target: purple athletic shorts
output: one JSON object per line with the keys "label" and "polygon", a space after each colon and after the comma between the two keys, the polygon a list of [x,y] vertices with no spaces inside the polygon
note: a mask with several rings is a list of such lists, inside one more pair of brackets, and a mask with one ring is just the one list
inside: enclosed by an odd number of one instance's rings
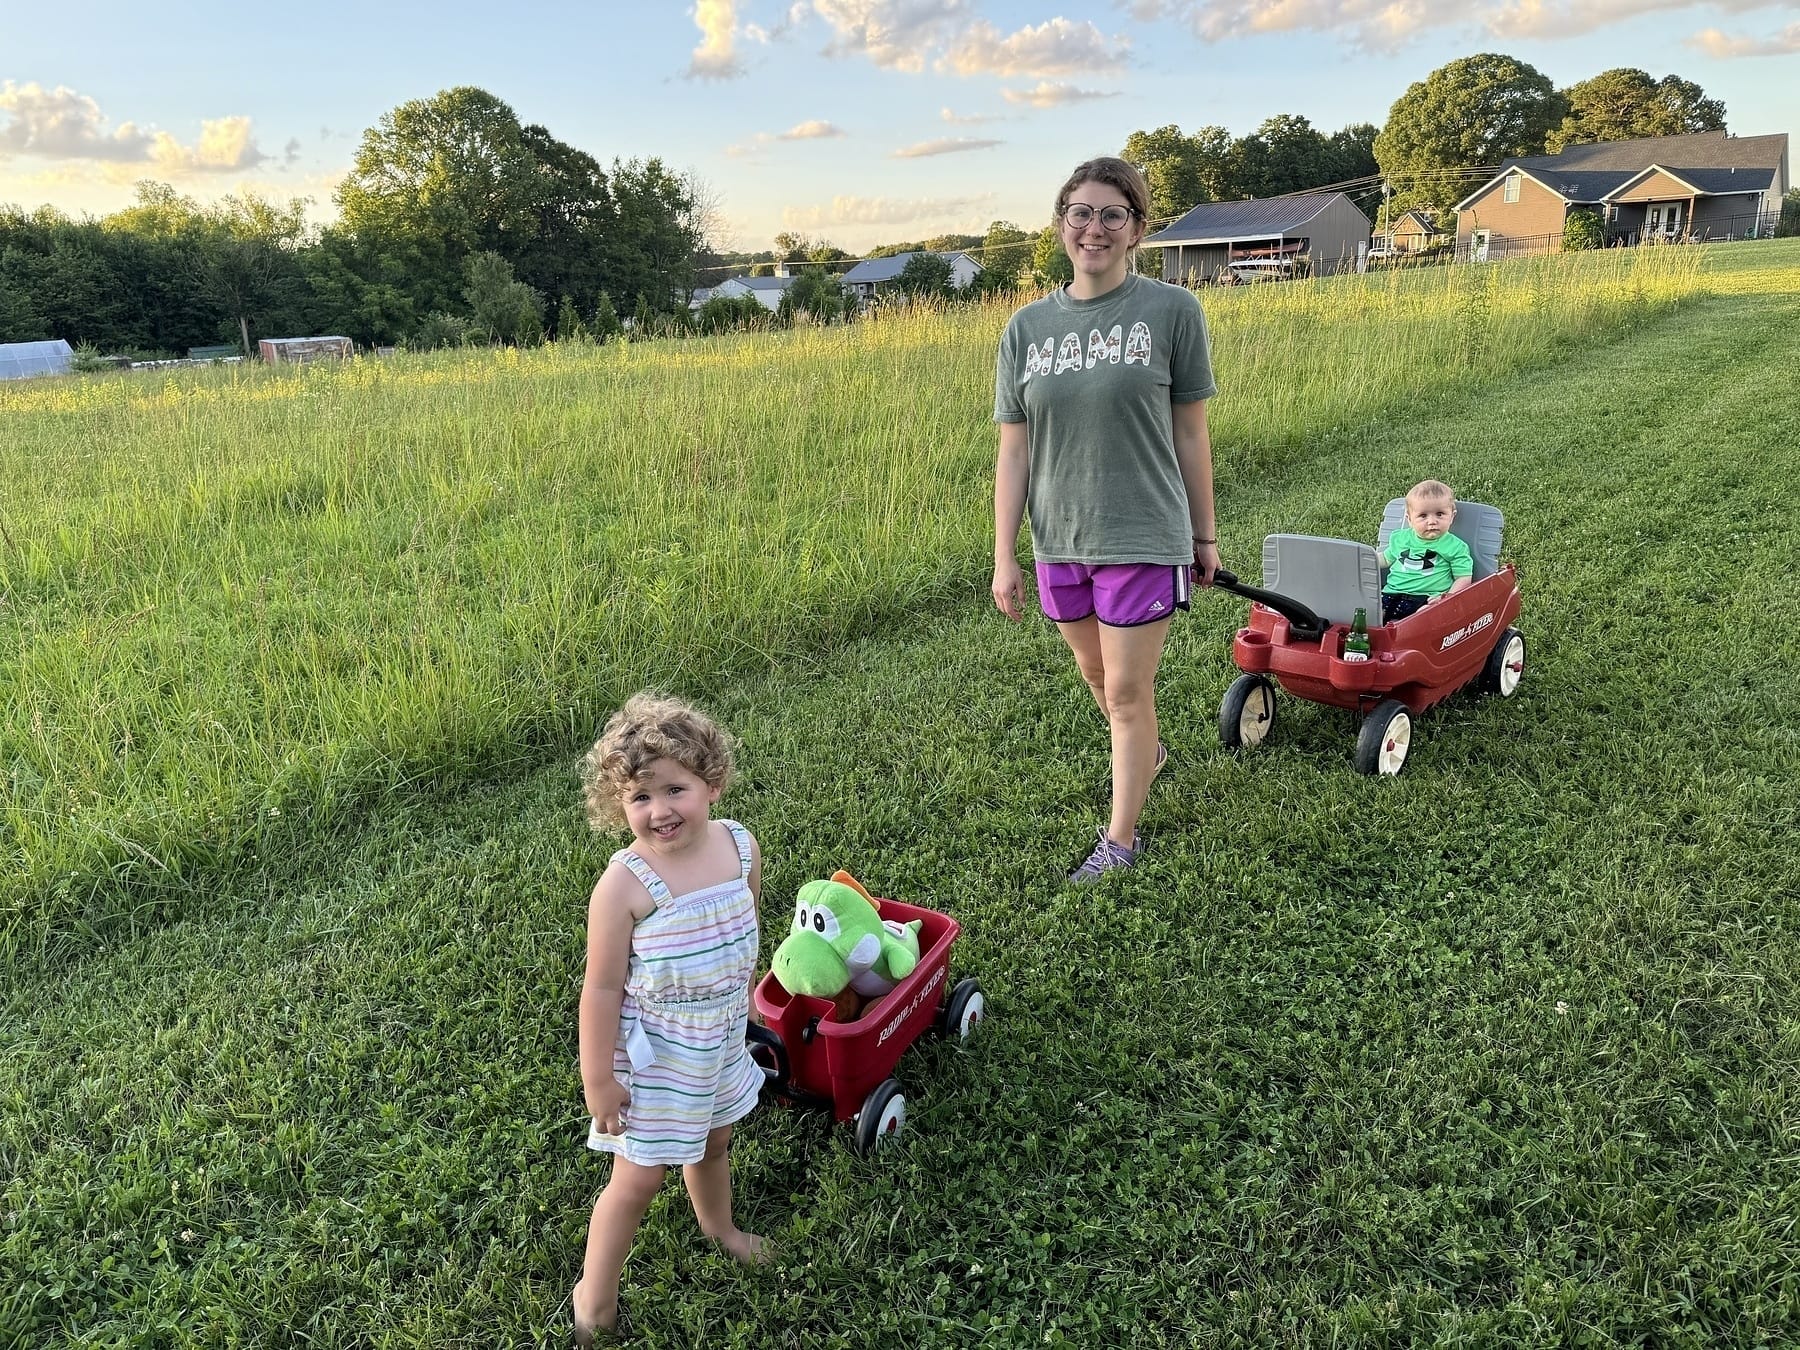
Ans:
{"label": "purple athletic shorts", "polygon": [[1036,573],[1041,606],[1048,617],[1057,622],[1076,622],[1095,615],[1101,623],[1115,627],[1137,626],[1169,618],[1175,610],[1190,608],[1190,566],[1146,563],[1103,565],[1037,562]]}

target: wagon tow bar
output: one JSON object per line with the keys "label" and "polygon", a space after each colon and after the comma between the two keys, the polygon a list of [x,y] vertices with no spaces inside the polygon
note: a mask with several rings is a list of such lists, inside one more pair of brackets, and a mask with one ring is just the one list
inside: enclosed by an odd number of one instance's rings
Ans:
{"label": "wagon tow bar", "polygon": [[1216,568],[1213,577],[1214,586],[1258,603],[1282,615],[1288,621],[1290,636],[1296,640],[1312,642],[1321,642],[1329,624],[1308,607],[1297,600],[1263,588],[1240,582],[1235,574],[1224,568]]}

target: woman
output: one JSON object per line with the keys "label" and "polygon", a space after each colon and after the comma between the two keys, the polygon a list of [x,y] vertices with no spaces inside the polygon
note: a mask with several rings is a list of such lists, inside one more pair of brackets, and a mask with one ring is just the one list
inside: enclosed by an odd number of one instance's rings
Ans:
{"label": "woman", "polygon": [[1210,586],[1218,561],[1211,458],[1204,401],[1215,393],[1204,316],[1192,292],[1136,275],[1132,262],[1147,225],[1148,191],[1140,172],[1123,160],[1101,157],[1078,166],[1056,198],[1055,218],[1075,279],[1013,315],[1000,344],[996,381],[997,456],[993,596],[999,610],[1015,622],[1022,616],[1026,588],[1016,555],[1021,520],[1028,508],[1040,602],[1063,636],[1111,731],[1112,810],[1092,852],[1068,877],[1084,884],[1135,863],[1144,848],[1136,827],[1152,780],[1166,760],[1155,711],[1155,677],[1173,612],[1187,608],[1191,580]]}

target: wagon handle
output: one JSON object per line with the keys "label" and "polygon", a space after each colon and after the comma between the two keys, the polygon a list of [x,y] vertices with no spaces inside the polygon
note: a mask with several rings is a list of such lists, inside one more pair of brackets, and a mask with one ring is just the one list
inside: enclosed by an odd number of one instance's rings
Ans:
{"label": "wagon handle", "polygon": [[[762,1072],[766,1081],[773,1083],[779,1088],[787,1084],[790,1076],[790,1065],[785,1046],[778,1034],[766,1026],[750,1021],[746,1026],[745,1039],[751,1050],[752,1058]],[[773,1060],[773,1065],[766,1064],[755,1056],[757,1050],[767,1051]]]}
{"label": "wagon handle", "polygon": [[1288,619],[1290,635],[1298,641],[1322,641],[1329,624],[1308,607],[1295,599],[1255,586],[1240,582],[1235,574],[1223,568],[1214,570],[1213,582],[1215,586],[1261,604]]}

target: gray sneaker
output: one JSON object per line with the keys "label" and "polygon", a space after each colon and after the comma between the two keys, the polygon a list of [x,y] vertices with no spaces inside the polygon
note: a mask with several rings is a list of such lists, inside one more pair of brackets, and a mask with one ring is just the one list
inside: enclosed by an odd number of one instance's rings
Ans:
{"label": "gray sneaker", "polygon": [[1087,884],[1097,881],[1108,872],[1132,868],[1143,849],[1141,834],[1134,832],[1132,848],[1126,848],[1113,842],[1102,826],[1098,832],[1097,845],[1085,861],[1067,877],[1071,884]]}

